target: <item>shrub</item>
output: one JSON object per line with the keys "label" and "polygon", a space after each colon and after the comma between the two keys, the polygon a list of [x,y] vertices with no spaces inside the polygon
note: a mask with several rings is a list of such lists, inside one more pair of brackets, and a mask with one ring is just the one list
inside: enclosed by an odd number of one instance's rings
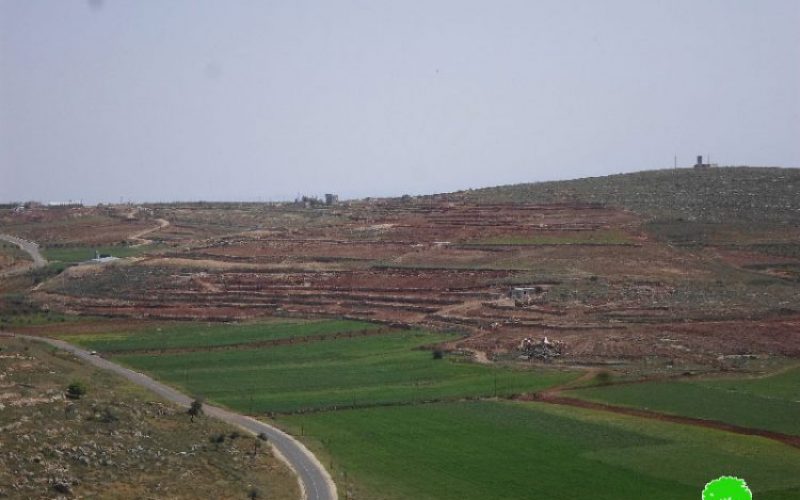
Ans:
{"label": "shrub", "polygon": [[96,414],[96,420],[103,423],[113,423],[119,420],[118,416],[108,407],[107,407],[102,410]]}
{"label": "shrub", "polygon": [[444,355],[444,353],[441,349],[437,349],[433,351],[433,359],[435,360],[439,360],[443,359]]}
{"label": "shrub", "polygon": [[600,371],[595,375],[595,379],[599,384],[603,385],[607,385],[611,383],[612,379],[612,375],[610,372],[606,371]]}
{"label": "shrub", "polygon": [[87,393],[87,389],[83,383],[79,381],[73,381],[67,388],[67,396],[72,399],[78,399]]}

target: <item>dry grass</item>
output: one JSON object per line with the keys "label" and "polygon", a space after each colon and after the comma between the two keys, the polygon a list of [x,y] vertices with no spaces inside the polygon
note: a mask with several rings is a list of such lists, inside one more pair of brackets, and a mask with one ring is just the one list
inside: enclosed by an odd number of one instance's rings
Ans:
{"label": "dry grass", "polygon": [[[236,429],[205,417],[191,423],[184,410],[158,400],[143,390],[106,373],[87,367],[70,356],[38,343],[3,337],[0,342],[0,404],[2,436],[0,446],[0,495],[21,498],[52,498],[67,490],[75,497],[101,498],[246,498],[253,488],[257,488],[263,498],[298,498],[299,490],[295,477],[288,468],[271,454],[268,446],[263,446],[253,455],[255,438],[244,434],[237,436]],[[67,399],[64,395],[67,384],[79,379],[87,387],[87,394],[78,400]]]}

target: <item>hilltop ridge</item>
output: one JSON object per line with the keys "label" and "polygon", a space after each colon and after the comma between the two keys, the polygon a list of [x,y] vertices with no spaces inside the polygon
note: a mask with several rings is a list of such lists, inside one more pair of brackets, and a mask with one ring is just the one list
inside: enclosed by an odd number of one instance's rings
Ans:
{"label": "hilltop ridge", "polygon": [[645,171],[571,180],[516,184],[449,193],[449,198],[480,203],[516,202],[549,203],[574,202],[598,203],[627,209],[653,219],[681,219],[704,222],[762,222],[788,224],[800,224],[800,169],[771,167],[722,167],[705,169],[686,168]]}

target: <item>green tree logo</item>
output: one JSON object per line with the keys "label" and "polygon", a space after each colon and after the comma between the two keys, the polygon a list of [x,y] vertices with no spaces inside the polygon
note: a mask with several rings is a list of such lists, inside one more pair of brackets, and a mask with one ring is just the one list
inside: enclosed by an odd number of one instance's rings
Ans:
{"label": "green tree logo", "polygon": [[752,500],[752,493],[744,480],[736,477],[728,476],[723,476],[707,483],[702,493],[702,500]]}

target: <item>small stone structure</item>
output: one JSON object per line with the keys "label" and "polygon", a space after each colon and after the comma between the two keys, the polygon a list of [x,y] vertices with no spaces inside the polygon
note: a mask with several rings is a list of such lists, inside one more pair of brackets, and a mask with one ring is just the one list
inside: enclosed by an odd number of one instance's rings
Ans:
{"label": "small stone structure", "polygon": [[533,287],[515,287],[510,290],[511,298],[514,300],[515,306],[520,307],[532,304],[533,303],[542,303],[546,294],[546,290],[538,285]]}
{"label": "small stone structure", "polygon": [[527,360],[533,359],[546,360],[550,360],[561,356],[563,349],[563,343],[559,341],[552,341],[545,337],[540,341],[534,341],[531,337],[527,337],[519,343],[518,349],[521,353],[519,358]]}

